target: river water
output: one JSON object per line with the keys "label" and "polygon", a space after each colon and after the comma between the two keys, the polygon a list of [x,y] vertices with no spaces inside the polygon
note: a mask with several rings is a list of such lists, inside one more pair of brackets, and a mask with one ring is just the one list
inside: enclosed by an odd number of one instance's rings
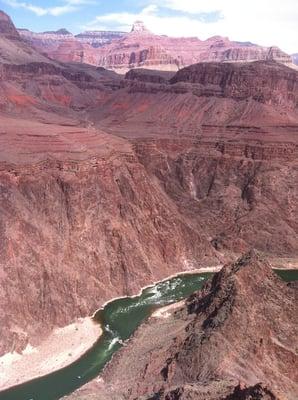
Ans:
{"label": "river water", "polygon": [[[140,295],[135,297],[128,297],[114,300],[109,303],[101,310],[96,313],[95,319],[101,323],[103,333],[95,345],[84,355],[80,359],[69,366],[56,372],[20,385],[0,393],[0,400],[56,400],[72,392],[84,384],[97,376],[112,356],[122,345],[123,341],[129,338],[135,330],[153,311],[162,306],[168,305],[187,297],[192,293],[202,287],[203,283],[213,274],[207,273],[200,274],[187,274],[178,276],[158,283],[153,286],[144,289]],[[277,273],[286,281],[298,280],[298,270],[288,271],[284,271],[278,270]]]}

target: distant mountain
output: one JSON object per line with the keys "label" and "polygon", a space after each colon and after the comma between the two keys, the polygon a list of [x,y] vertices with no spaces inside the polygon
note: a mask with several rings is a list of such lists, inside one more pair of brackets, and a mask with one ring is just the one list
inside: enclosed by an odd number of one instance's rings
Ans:
{"label": "distant mountain", "polygon": [[43,33],[47,34],[51,34],[66,35],[71,35],[71,31],[70,33],[67,29],[64,28],[62,28],[56,31],[46,31]]}
{"label": "distant mountain", "polygon": [[21,36],[41,52],[45,52],[50,57],[62,61],[78,61],[110,69],[124,74],[131,68],[141,68],[171,71],[176,71],[186,66],[200,62],[243,62],[263,60],[274,60],[288,65],[292,64],[292,58],[277,47],[264,47],[248,42],[234,42],[225,37],[215,36],[205,40],[201,40],[195,37],[174,38],[163,35],[157,35],[149,31],[142,21],[135,21],[130,33],[111,31],[88,31],[75,36],[63,29],[56,32],[35,33],[25,30],[18,30]]}
{"label": "distant mountain", "polygon": [[112,31],[86,31],[84,32],[79,34],[75,36],[77,40],[78,40],[83,43],[86,43],[90,45],[95,48],[103,46],[109,44],[114,40],[119,39],[126,35],[127,34],[126,32]]}

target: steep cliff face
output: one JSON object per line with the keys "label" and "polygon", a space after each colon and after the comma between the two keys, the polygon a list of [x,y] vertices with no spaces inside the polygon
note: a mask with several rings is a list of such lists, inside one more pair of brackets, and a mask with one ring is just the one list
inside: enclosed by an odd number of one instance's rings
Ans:
{"label": "steep cliff face", "polygon": [[196,400],[240,399],[295,400],[297,392],[297,370],[295,366],[297,362],[296,346],[297,306],[295,299],[297,289],[289,287],[272,272],[268,263],[255,253],[249,253],[233,264],[226,266],[208,282],[202,290],[194,294],[186,301],[184,306],[178,305],[163,312],[156,314],[140,327],[128,344],[118,352],[104,372],[100,381],[94,381],[74,394],[70,398],[98,399],[111,398],[119,399]]}
{"label": "steep cliff face", "polygon": [[[191,66],[181,70],[171,79],[169,85],[162,74],[151,75],[141,70],[127,74],[124,83],[126,87],[121,89],[104,104],[102,108],[94,113],[94,121],[100,121],[101,126],[126,135],[139,136],[180,135],[179,131],[191,135],[207,137],[214,139],[218,133],[234,136],[237,132],[244,140],[244,126],[249,127],[249,137],[255,139],[268,140],[270,135],[264,133],[269,130],[276,136],[273,131],[277,132],[284,126],[289,126],[289,133],[293,137],[290,131],[297,129],[297,71],[286,67],[274,62],[254,62],[256,63],[234,64],[204,63]],[[117,124],[110,116],[117,109]]]}
{"label": "steep cliff face", "polygon": [[[178,271],[218,264],[253,246],[278,260],[282,257],[297,258],[297,195],[296,186],[297,136],[292,128],[259,129],[239,126],[202,128],[199,135],[187,125],[182,130],[188,115],[173,115],[174,105],[180,108],[185,101],[185,94],[176,93],[176,82],[161,90],[160,84],[126,81],[122,83],[109,75],[91,68],[77,69],[35,63],[2,68],[6,99],[2,110],[11,116],[1,117],[1,261],[4,274],[1,282],[1,307],[13,313],[1,313],[2,352],[23,348],[29,339],[34,345],[54,327],[66,325],[76,317],[88,315],[111,296],[135,293],[143,285]],[[206,95],[199,96],[189,93],[189,103],[199,100],[192,108],[196,123],[200,123],[200,114],[194,112],[199,103],[209,101]],[[77,126],[87,111],[94,126]],[[103,133],[98,126],[104,126],[109,132],[127,137],[123,139]],[[287,98],[286,93],[279,103],[273,102],[272,115]],[[180,119],[180,130],[173,135],[172,124]],[[262,103],[252,99],[251,115]],[[149,114],[155,121],[155,127],[146,127]],[[40,119],[40,123],[28,121],[29,116]],[[218,95],[218,107],[223,105],[223,96]],[[289,96],[288,109],[293,112],[293,105]],[[18,87],[18,95],[11,90]]]}
{"label": "steep cliff face", "polygon": [[276,105],[296,108],[297,97],[298,89],[297,72],[291,69],[279,67],[277,63],[273,62],[261,63],[256,62],[248,64],[228,64],[220,65],[217,63],[208,63],[196,64],[188,67],[181,70],[171,79],[171,83],[185,82],[199,85],[192,90],[197,90],[198,95],[206,93],[206,88],[213,88],[217,96],[241,100],[248,99],[252,99],[264,104]]}
{"label": "steep cliff face", "polygon": [[[219,253],[229,255],[231,251],[239,254],[253,247],[267,254],[275,255],[275,257],[286,257],[291,254],[295,258],[298,251],[296,233],[297,219],[292,216],[298,212],[296,182],[298,177],[295,166],[297,159],[297,146],[291,147],[291,155],[287,162],[285,155],[286,149],[284,145],[254,146],[231,143],[227,146],[202,140],[177,143],[177,141],[165,140],[148,140],[146,144],[137,142],[136,150],[142,163],[158,180],[167,194],[177,205],[180,211],[194,226],[203,227],[211,244]],[[276,154],[277,148],[283,156]],[[281,167],[281,159],[285,163]]]}
{"label": "steep cliff face", "polygon": [[43,62],[49,62],[49,60],[44,57],[22,40],[22,39],[15,27],[9,16],[0,10],[0,63],[11,64],[19,64],[25,62],[32,62],[36,61]]}
{"label": "steep cliff face", "polygon": [[[297,250],[297,218],[293,217],[298,211],[296,205],[298,193],[295,183],[297,179],[297,72],[274,63],[253,63],[244,65],[214,64],[200,64],[180,70],[171,80],[171,84],[166,84],[162,74],[150,76],[148,72],[132,72],[127,75],[128,87],[117,92],[102,109],[92,116],[102,128],[133,140],[135,150],[142,164],[160,183],[169,197],[176,203],[181,213],[196,226],[203,226],[214,248],[225,255],[231,250],[240,253],[254,247],[266,253],[275,253],[275,257],[286,257],[286,252],[296,258]],[[117,120],[111,118],[113,110],[117,110]]]}
{"label": "steep cliff face", "polygon": [[9,16],[2,11],[0,9],[0,36],[6,38],[10,40],[20,40],[20,36],[17,31]]}
{"label": "steep cliff face", "polygon": [[[55,327],[69,324],[75,317],[88,315],[106,300],[116,295],[135,293],[140,287],[178,271],[219,264],[254,246],[270,256],[278,265],[297,258],[297,160],[296,131],[289,128],[260,129],[239,126],[203,128],[199,136],[185,127],[185,134],[172,134],[170,111],[172,107],[164,93],[160,102],[160,87],[156,95],[148,94],[146,87],[137,99],[135,92],[118,82],[116,90],[109,87],[110,75],[102,74],[103,83],[99,84],[100,71],[63,69],[47,64],[6,67],[4,77],[5,83],[16,82],[23,88],[22,96],[31,96],[31,102],[21,102],[8,91],[5,113],[13,112],[14,116],[1,117],[1,263],[4,274],[1,283],[1,308],[13,313],[2,313],[2,352],[23,348],[29,340],[35,344]],[[165,112],[161,130],[156,116],[155,138],[152,138],[152,128],[146,129],[147,118],[141,111],[135,114],[134,103],[141,107],[148,97],[152,105],[159,103],[159,110]],[[80,127],[75,119],[80,104],[85,110],[95,106],[97,115],[102,108],[109,117],[94,122],[98,126]],[[101,124],[124,139],[106,134],[98,128]],[[26,114],[40,117],[41,123],[24,120]],[[183,95],[171,93],[170,97],[179,103],[185,101]],[[120,129],[115,121],[115,109],[121,122]],[[129,139],[132,124],[135,128],[133,138]],[[137,114],[137,120],[125,119]],[[25,85],[30,76],[31,85]]]}
{"label": "steep cliff face", "polygon": [[256,45],[233,42],[226,38],[216,36],[204,41],[194,38],[173,38],[165,36],[160,36],[152,34],[139,20],[133,27],[131,33],[118,40],[113,41],[110,45],[105,46],[98,51],[97,58],[97,64],[120,72],[125,72],[129,69],[134,68],[144,68],[162,70],[176,71],[186,66],[200,62],[244,62],[262,60],[274,60],[286,64],[292,64],[291,57],[275,47],[266,48]]}
{"label": "steep cliff face", "polygon": [[[152,181],[127,144],[120,140],[111,141],[97,133],[92,139],[86,131],[78,132],[72,130],[59,139],[70,140],[75,138],[81,147],[64,149],[56,138],[58,152],[69,160],[62,162],[41,162],[36,165],[15,167],[1,164],[1,267],[4,274],[1,281],[1,310],[13,309],[14,313],[1,313],[1,327],[2,331],[1,352],[19,350],[30,338],[33,345],[54,327],[67,325],[78,316],[91,314],[106,300],[114,296],[134,293],[148,283],[182,269],[200,266],[216,262],[216,254],[202,230],[191,226],[181,216],[174,204],[170,204],[162,189]],[[92,149],[108,146],[102,156],[95,152],[92,160],[80,161],[71,161],[73,157],[84,156],[87,146]],[[39,139],[37,134],[34,142],[30,145],[31,151],[40,152],[45,145],[54,146],[48,136]]]}
{"label": "steep cliff face", "polygon": [[[176,272],[221,264],[253,246],[269,255],[276,265],[295,265],[298,256],[297,241],[297,77],[285,66],[269,63],[238,66],[216,65],[191,67],[178,73],[170,82],[169,74],[138,71],[122,79],[113,72],[79,63],[61,64],[45,58],[21,40],[5,39],[1,54],[9,48],[9,59],[1,59],[0,72],[0,207],[1,283],[0,288],[1,318],[1,352],[23,348],[29,340],[34,345],[57,326],[66,325],[76,317],[87,315],[112,296],[136,292],[142,286]],[[143,35],[141,28],[132,35]],[[263,82],[270,82],[269,89]]]}
{"label": "steep cliff face", "polygon": [[[292,61],[291,57],[276,47],[263,47],[249,43],[234,42],[225,37],[215,36],[203,41],[197,38],[174,38],[157,35],[149,31],[141,21],[136,21],[130,33],[118,32],[86,32],[75,36],[52,33],[43,33],[37,34],[23,30],[18,31],[26,40],[40,51],[45,53],[50,57],[64,62],[69,61],[82,62],[114,70],[120,73],[126,73],[129,69],[138,68],[172,71],[176,71],[186,66],[200,62],[244,62],[262,60],[274,60],[281,63],[291,65]],[[64,51],[70,46],[73,51]]]}

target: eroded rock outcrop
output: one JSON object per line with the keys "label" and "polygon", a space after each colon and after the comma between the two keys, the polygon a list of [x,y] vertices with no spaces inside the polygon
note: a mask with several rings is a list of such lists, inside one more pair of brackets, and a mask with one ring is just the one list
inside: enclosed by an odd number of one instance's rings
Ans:
{"label": "eroded rock outcrop", "polygon": [[129,69],[134,68],[143,68],[161,70],[176,71],[186,66],[200,62],[244,62],[262,60],[274,60],[283,63],[288,64],[292,63],[291,57],[286,54],[276,47],[265,48],[260,46],[249,44],[233,42],[226,38],[216,36],[204,41],[194,38],[173,38],[165,36],[154,35],[148,30],[142,22],[138,21],[133,27],[131,33],[118,40],[113,41],[112,43],[100,49],[97,54],[97,64],[109,69],[113,69],[119,72],[125,72]]}
{"label": "eroded rock outcrop", "polygon": [[10,18],[7,14],[0,10],[0,63],[11,64],[9,63],[18,64],[25,62],[31,62],[38,61],[51,62],[40,54],[33,48],[23,41],[21,37]]}
{"label": "eroded rock outcrop", "polygon": [[[148,30],[142,21],[135,21],[130,33],[118,32],[86,32],[75,36],[56,33],[35,33],[24,30],[18,31],[26,40],[40,51],[44,52],[50,57],[64,62],[69,61],[82,62],[114,70],[120,73],[124,73],[133,68],[142,68],[158,70],[175,71],[192,64],[200,62],[244,62],[262,60],[273,60],[285,64],[292,65],[292,58],[277,47],[263,47],[249,43],[234,42],[225,37],[215,36],[204,41],[194,37],[190,38],[174,38],[163,35],[156,35]],[[65,49],[70,46],[72,50],[66,53]]]}
{"label": "eroded rock outcrop", "polygon": [[109,397],[113,399],[204,400],[260,399],[273,400],[283,399],[294,400],[297,394],[297,306],[296,299],[297,291],[278,278],[271,270],[270,265],[255,252],[250,252],[233,264],[226,266],[209,281],[202,290],[192,295],[182,308],[167,309],[168,318],[152,317],[140,327],[128,344],[117,353],[102,375],[101,380],[92,382],[69,398],[102,399]]}
{"label": "eroded rock outcrop", "polygon": [[10,40],[20,40],[20,36],[13,23],[9,16],[2,11],[0,9],[0,36],[6,38]]}
{"label": "eroded rock outcrop", "polygon": [[[192,88],[197,95],[204,95],[209,88],[209,95],[215,95],[219,97],[225,97],[239,100],[250,99],[256,100],[258,103],[273,104],[289,106],[296,109],[298,88],[297,72],[289,68],[285,68],[274,62],[253,62],[255,63],[233,64],[229,63],[222,65],[215,63],[205,63],[195,64],[178,71],[176,75],[170,80],[172,84],[183,82],[192,84]],[[214,93],[210,92],[213,88]]]}
{"label": "eroded rock outcrop", "polygon": [[44,54],[53,59],[62,62],[74,62],[81,63],[85,62],[89,64],[95,64],[95,60],[92,53],[93,48],[90,44],[88,40],[78,40],[74,35],[67,31],[62,29],[55,32],[49,32],[37,33],[22,29],[19,32],[21,36],[29,45],[33,47],[41,53]]}
{"label": "eroded rock outcrop", "polygon": [[[73,34],[64,29],[61,29],[57,31],[52,31],[40,33],[31,32],[30,30],[26,29],[19,29],[18,31],[23,40],[43,54],[51,54],[57,50],[61,44],[66,45],[72,45],[73,43],[77,44]],[[77,49],[80,50],[80,48]]]}

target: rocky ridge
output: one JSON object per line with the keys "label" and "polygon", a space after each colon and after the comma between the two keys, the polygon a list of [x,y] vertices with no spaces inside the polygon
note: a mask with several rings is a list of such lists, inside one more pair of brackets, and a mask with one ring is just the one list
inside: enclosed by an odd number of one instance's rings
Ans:
{"label": "rocky ridge", "polygon": [[89,54],[90,63],[93,64],[92,59],[92,47],[86,42],[77,40],[74,35],[66,30],[62,29],[55,32],[50,32],[38,33],[32,32],[26,29],[19,29],[18,31],[23,40],[29,45],[36,49],[38,52],[58,61],[65,62],[71,61],[81,63],[84,58],[84,54]]}
{"label": "rocky ridge", "polygon": [[115,39],[119,39],[125,35],[126,35],[126,32],[114,31],[86,31],[75,36],[78,41],[85,43],[86,43],[90,45],[95,48],[100,47],[104,45],[109,44]]}
{"label": "rocky ridge", "polygon": [[20,37],[18,33],[9,16],[0,10],[0,33],[1,37],[4,37],[10,40],[20,40]]}
{"label": "rocky ridge", "polygon": [[[173,38],[162,35],[155,35],[148,30],[142,21],[136,21],[132,28],[130,33],[118,32],[86,32],[75,36],[55,33],[36,33],[20,30],[20,34],[32,45],[40,51],[44,52],[50,57],[64,62],[69,61],[82,62],[114,70],[120,73],[124,73],[133,68],[143,68],[160,70],[175,71],[192,64],[200,62],[244,62],[262,60],[273,60],[292,66],[292,58],[276,47],[263,47],[249,43],[234,42],[225,37],[215,36],[203,41],[197,38]],[[66,46],[71,46],[72,51],[66,52]]]}
{"label": "rocky ridge", "polygon": [[0,10],[0,63],[9,64],[19,64],[25,62],[46,62],[50,63],[50,60],[39,53],[26,43],[22,39],[15,27],[9,16]]}
{"label": "rocky ridge", "polygon": [[74,35],[70,32],[64,28],[62,28],[56,31],[36,32],[31,31],[28,29],[17,29],[18,33],[26,40],[32,43],[36,47],[45,48],[55,40],[57,41],[61,41],[69,39],[76,39],[80,42],[89,44],[96,48],[108,43],[115,39],[118,39],[127,34],[127,32],[115,31],[101,31],[97,30],[91,31],[85,31],[76,35]]}
{"label": "rocky ridge", "polygon": [[96,64],[116,71],[122,73],[132,68],[141,68],[176,71],[186,66],[200,62],[242,62],[262,60],[274,60],[282,63],[289,64],[293,63],[291,57],[287,55],[279,49],[275,47],[266,48],[255,45],[240,44],[236,42],[232,42],[227,38],[215,36],[204,41],[196,38],[174,38],[152,34],[141,21],[137,21],[133,26],[131,32],[120,39],[114,41],[110,44],[99,49],[96,55]]}
{"label": "rocky ridge", "polygon": [[284,399],[295,400],[297,393],[297,315],[296,290],[280,280],[271,270],[270,265],[256,253],[250,252],[231,265],[226,266],[207,283],[204,288],[187,299],[184,306],[167,307],[166,318],[160,313],[152,316],[146,323],[142,325],[124,347],[116,354],[99,379],[86,385],[67,398],[88,400],[109,398],[114,399],[171,400],[233,400],[263,399],[278,400]]}

